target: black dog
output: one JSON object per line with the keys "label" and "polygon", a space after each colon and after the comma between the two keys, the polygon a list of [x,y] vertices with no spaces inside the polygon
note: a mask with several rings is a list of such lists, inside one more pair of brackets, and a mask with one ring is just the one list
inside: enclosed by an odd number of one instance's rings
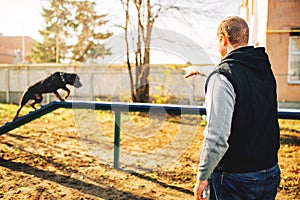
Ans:
{"label": "black dog", "polygon": [[[14,120],[18,117],[19,113],[23,107],[29,100],[33,100],[34,101],[30,104],[32,108],[36,109],[35,105],[36,103],[40,103],[43,99],[43,98],[42,94],[47,93],[54,93],[59,100],[64,101],[70,94],[70,90],[65,86],[68,84],[78,88],[82,86],[82,84],[79,79],[78,75],[73,73],[55,72],[45,79],[38,82],[31,86],[29,86],[22,96],[19,104],[20,106],[14,118],[12,119]],[[61,97],[57,91],[58,89],[62,89],[66,91],[67,92],[64,98],[64,99]]]}

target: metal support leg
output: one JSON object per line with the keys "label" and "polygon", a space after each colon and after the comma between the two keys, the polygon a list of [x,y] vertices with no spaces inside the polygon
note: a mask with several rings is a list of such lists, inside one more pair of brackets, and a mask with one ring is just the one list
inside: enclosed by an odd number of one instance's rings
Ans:
{"label": "metal support leg", "polygon": [[119,111],[115,111],[115,123],[114,140],[114,167],[115,169],[119,169],[119,162],[120,146],[120,134],[121,118],[121,112]]}

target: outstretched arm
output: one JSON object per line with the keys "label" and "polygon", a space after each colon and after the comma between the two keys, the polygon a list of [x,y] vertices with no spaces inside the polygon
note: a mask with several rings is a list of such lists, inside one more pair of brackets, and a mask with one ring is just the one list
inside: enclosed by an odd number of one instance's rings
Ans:
{"label": "outstretched arm", "polygon": [[200,74],[200,72],[192,65],[184,68],[182,69],[186,72],[185,73],[184,77],[186,78],[196,75]]}
{"label": "outstretched arm", "polygon": [[184,68],[182,69],[187,73],[183,76],[186,78],[196,75],[206,76],[206,75],[202,73],[198,70],[197,71],[197,67],[192,65]]}

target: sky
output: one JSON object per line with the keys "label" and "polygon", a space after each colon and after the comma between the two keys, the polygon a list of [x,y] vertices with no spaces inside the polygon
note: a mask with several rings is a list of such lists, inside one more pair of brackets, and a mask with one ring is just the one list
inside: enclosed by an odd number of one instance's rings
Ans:
{"label": "sky", "polygon": [[41,15],[42,9],[40,0],[0,0],[0,32],[5,36],[20,36],[24,35],[26,36],[30,36],[34,39],[39,40],[42,38],[39,35],[38,30],[43,22],[43,19]]}
{"label": "sky", "polygon": [[[220,20],[225,17],[231,15],[238,15],[240,0],[224,0],[221,2],[226,2],[225,6],[219,7],[221,6],[212,7],[212,12],[215,12],[215,17],[210,18],[200,17],[197,19],[190,19],[190,24],[179,23],[177,20],[171,18],[159,21],[155,23],[156,28],[163,28],[177,32],[184,35],[199,44],[212,58],[213,62],[217,62],[218,58],[218,54],[216,48],[215,31]],[[43,18],[41,15],[42,11],[42,0],[0,0],[0,32],[5,36],[23,36],[21,35],[29,36],[38,41],[42,41],[42,38],[37,31],[42,28]],[[108,13],[113,16],[114,19],[122,19],[118,16],[121,12],[121,8],[119,0],[98,0],[103,5],[100,6],[104,13]],[[111,29],[117,34],[121,30],[115,29]],[[165,62],[169,62],[166,59]]]}

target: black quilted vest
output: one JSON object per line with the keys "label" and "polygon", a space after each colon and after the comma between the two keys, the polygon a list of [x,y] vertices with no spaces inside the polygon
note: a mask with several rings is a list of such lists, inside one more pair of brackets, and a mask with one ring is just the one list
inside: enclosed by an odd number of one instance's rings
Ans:
{"label": "black quilted vest", "polygon": [[278,161],[277,155],[280,143],[279,140],[279,130],[277,110],[277,104],[276,83],[269,60],[264,48],[257,48],[246,46],[235,50],[229,53],[221,62],[217,70],[210,75],[206,83],[206,87],[211,75],[218,73],[222,74],[230,81],[234,88],[236,94],[236,98],[232,120],[231,133],[228,140],[229,148],[219,163],[215,170],[227,172],[250,172],[268,168],[274,166]]}

